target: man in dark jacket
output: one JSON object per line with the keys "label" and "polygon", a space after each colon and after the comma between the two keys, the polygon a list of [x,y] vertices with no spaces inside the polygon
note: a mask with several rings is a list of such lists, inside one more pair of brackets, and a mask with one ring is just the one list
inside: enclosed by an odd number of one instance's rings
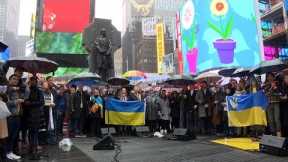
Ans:
{"label": "man in dark jacket", "polygon": [[57,94],[55,103],[56,113],[56,130],[57,138],[60,139],[63,137],[63,124],[65,116],[65,114],[67,107],[67,100],[65,90],[63,86],[61,86],[58,93]]}
{"label": "man in dark jacket", "polygon": [[193,131],[193,129],[194,129],[196,125],[195,124],[195,120],[196,122],[195,118],[197,118],[196,112],[197,113],[195,105],[197,105],[196,102],[195,97],[196,99],[196,93],[197,93],[195,89],[194,88],[189,86],[187,91],[186,94],[187,98],[185,104],[186,123],[186,127],[188,130]]}
{"label": "man in dark jacket", "polygon": [[75,135],[80,135],[80,121],[81,113],[80,109],[81,101],[81,96],[76,92],[76,88],[78,88],[74,85],[73,84],[70,88],[70,94],[68,96],[67,109],[68,107],[68,114],[70,118],[70,131],[73,137]]}
{"label": "man in dark jacket", "polygon": [[90,97],[88,93],[84,91],[83,92],[83,87],[81,86],[77,92],[77,95],[81,96],[80,97],[80,124],[79,122],[80,126],[80,133],[83,134],[87,134],[88,129],[89,125],[87,125],[87,120],[88,122],[87,118],[89,113],[88,106],[89,108],[88,104],[89,106]]}
{"label": "man in dark jacket", "polygon": [[24,107],[27,111],[28,122],[29,134],[29,142],[31,146],[32,158],[33,160],[37,160],[41,158],[39,157],[38,153],[37,148],[39,142],[38,141],[39,137],[38,136],[39,130],[41,123],[41,117],[42,109],[41,109],[44,105],[44,98],[43,94],[37,85],[37,78],[35,77],[31,77],[29,81],[29,93],[27,96],[27,97],[24,102]]}

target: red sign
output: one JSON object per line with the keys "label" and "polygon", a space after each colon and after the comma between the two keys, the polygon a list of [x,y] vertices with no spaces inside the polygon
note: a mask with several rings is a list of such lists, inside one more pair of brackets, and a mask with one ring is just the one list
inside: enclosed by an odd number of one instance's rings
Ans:
{"label": "red sign", "polygon": [[176,48],[178,59],[178,64],[179,74],[183,74],[183,65],[182,50],[181,34],[181,30],[180,23],[181,25],[180,19],[180,15],[181,14],[177,13],[176,18],[176,30],[177,30],[176,32],[177,36],[176,34],[177,42],[177,50]]}
{"label": "red sign", "polygon": [[89,24],[90,14],[90,0],[44,0],[43,5],[43,26],[42,24],[43,31],[52,32],[65,32],[78,33],[83,31],[85,27]]}

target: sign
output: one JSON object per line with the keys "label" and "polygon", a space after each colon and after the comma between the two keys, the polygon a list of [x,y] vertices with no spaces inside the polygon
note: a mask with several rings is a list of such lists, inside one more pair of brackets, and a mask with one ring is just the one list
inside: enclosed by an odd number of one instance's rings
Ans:
{"label": "sign", "polygon": [[181,27],[182,52],[183,64],[183,69],[185,74],[195,74],[209,69],[216,68],[236,66],[243,67],[248,67],[246,68],[257,66],[262,61],[263,55],[260,47],[262,46],[260,30],[261,29],[257,7],[255,1],[222,0],[211,0],[207,1],[191,0],[187,0],[181,9],[180,13]]}
{"label": "sign", "polygon": [[157,70],[158,68],[157,72],[160,73],[162,73],[163,72],[162,67],[163,62],[163,58],[165,54],[165,48],[164,31],[164,25],[163,23],[160,23],[156,24],[156,39],[157,55]]}
{"label": "sign", "polygon": [[155,28],[156,25],[158,21],[158,18],[154,17],[146,17],[148,18],[143,18],[142,21],[142,30],[143,36],[154,36],[156,35]]}
{"label": "sign", "polygon": [[180,14],[181,13],[177,12],[176,17],[176,32],[177,48],[176,48],[178,63],[178,70],[179,74],[183,74],[183,65],[182,50],[182,46],[181,42],[182,44],[181,35],[181,29]]}

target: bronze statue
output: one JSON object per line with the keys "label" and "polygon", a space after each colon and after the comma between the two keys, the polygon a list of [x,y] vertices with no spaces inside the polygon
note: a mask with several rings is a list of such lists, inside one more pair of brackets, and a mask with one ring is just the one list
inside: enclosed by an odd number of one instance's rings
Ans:
{"label": "bronze statue", "polygon": [[103,80],[107,81],[108,78],[112,76],[111,74],[113,70],[114,66],[112,55],[112,47],[111,42],[107,37],[106,31],[103,27],[100,32],[100,36],[95,39],[95,40],[90,47],[90,48],[86,46],[86,48],[89,54],[88,58],[89,70],[90,72],[99,74],[102,78]]}

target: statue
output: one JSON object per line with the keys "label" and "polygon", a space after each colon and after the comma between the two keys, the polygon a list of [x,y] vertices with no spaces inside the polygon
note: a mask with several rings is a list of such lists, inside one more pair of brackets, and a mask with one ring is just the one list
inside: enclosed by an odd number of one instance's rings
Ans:
{"label": "statue", "polygon": [[90,47],[90,48],[86,46],[86,48],[89,54],[88,58],[89,70],[90,72],[99,74],[102,78],[103,80],[107,81],[108,78],[111,77],[111,73],[113,72],[114,64],[112,56],[112,47],[111,42],[107,37],[106,33],[106,29],[102,28],[100,32],[100,36],[95,39],[95,40]]}

